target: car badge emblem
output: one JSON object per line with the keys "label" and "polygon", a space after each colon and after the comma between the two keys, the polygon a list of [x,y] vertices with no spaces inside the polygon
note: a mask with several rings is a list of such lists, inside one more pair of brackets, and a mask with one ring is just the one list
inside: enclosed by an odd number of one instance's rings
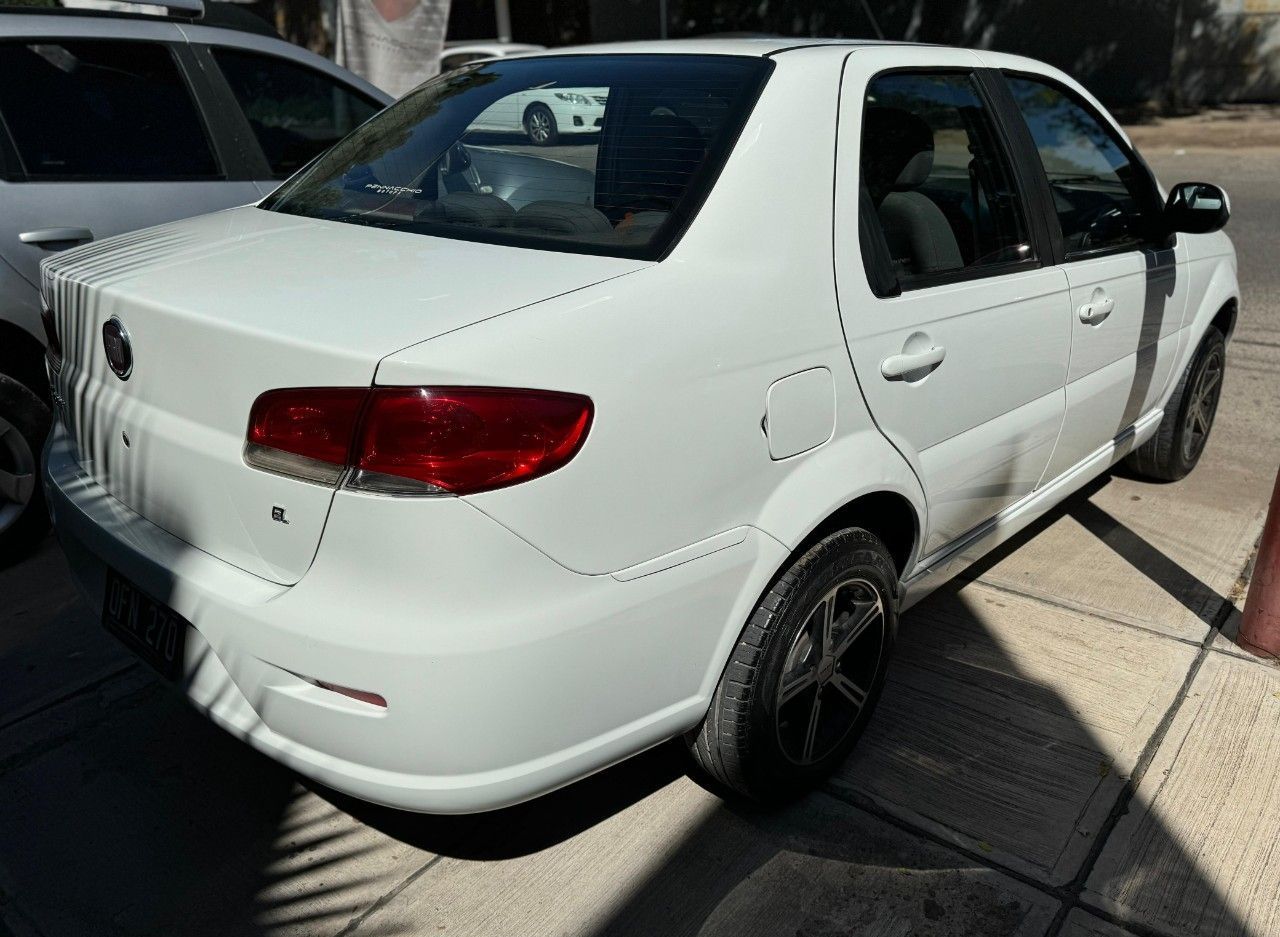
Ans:
{"label": "car badge emblem", "polygon": [[128,333],[119,319],[113,316],[102,327],[103,343],[107,360],[112,371],[122,380],[127,380],[132,372],[133,362],[132,347]]}

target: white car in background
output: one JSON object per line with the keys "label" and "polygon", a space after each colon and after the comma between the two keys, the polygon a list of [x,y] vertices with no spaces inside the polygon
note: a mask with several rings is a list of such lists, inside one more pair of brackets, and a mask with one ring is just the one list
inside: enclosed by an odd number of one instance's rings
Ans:
{"label": "white car in background", "polygon": [[571,88],[549,87],[528,90],[501,100],[476,117],[469,128],[474,132],[523,132],[531,143],[537,146],[557,145],[565,136],[598,133],[602,127],[609,89],[600,87],[575,87]]}
{"label": "white car in background", "polygon": [[[1024,57],[941,47],[791,40],[627,44],[475,64],[423,84],[341,141],[259,203],[64,252],[41,267],[58,422],[45,451],[46,495],[72,570],[105,626],[176,683],[215,722],[300,772],[361,798],[423,812],[477,812],[532,798],[676,736],[717,785],[761,800],[788,796],[821,779],[851,751],[881,690],[900,612],[1120,460],[1153,479],[1179,479],[1198,462],[1213,423],[1239,297],[1226,194],[1208,182],[1179,183],[1166,196],[1113,119],[1066,74]],[[605,95],[607,118],[584,165],[467,142],[493,107],[559,89]]]}
{"label": "white car in background", "polygon": [[[601,129],[608,88],[555,88],[551,89],[533,89],[497,103],[472,122],[471,131],[502,133],[524,133],[531,143],[538,146],[556,145],[563,135],[596,133]],[[441,72],[449,71],[473,62],[516,55],[525,55],[544,50],[544,46],[493,41],[447,44],[441,60]]]}
{"label": "white car in background", "polygon": [[446,72],[475,61],[543,51],[545,47],[540,45],[489,40],[464,40],[445,43],[440,62],[440,72]]}

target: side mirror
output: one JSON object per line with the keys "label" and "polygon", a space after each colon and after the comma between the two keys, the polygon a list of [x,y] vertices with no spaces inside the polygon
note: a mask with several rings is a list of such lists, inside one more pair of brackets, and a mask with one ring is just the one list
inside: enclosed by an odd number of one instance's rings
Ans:
{"label": "side mirror", "polygon": [[1230,206],[1228,197],[1222,189],[1213,184],[1201,182],[1183,182],[1174,186],[1167,201],[1164,214],[1169,230],[1194,234],[1212,233],[1224,227],[1230,216]]}

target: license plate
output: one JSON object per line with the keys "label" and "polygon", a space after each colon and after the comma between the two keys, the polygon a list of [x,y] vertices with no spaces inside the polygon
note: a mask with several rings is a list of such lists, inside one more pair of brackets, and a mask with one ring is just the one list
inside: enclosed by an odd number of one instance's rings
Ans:
{"label": "license plate", "polygon": [[113,570],[108,569],[103,614],[103,625],[128,645],[141,657],[169,679],[175,679],[181,675],[186,634],[189,623],[166,606],[148,596]]}

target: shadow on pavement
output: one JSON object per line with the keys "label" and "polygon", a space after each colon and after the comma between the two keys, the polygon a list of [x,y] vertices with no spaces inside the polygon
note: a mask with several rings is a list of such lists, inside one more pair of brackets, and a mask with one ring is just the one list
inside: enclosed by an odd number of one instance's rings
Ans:
{"label": "shadow on pavement", "polygon": [[[898,785],[904,812],[858,809],[822,793],[775,812],[707,798],[668,825],[651,815],[651,850],[624,882],[596,869],[599,908],[578,908],[587,884],[556,878],[565,851],[594,832],[626,831],[640,806],[681,783],[683,763],[676,745],[666,745],[533,803],[475,818],[420,817],[377,808],[313,787],[209,724],[141,669],[6,728],[0,748],[0,920],[31,924],[33,932],[48,935],[214,935],[472,933],[502,937],[538,930],[598,935],[856,935],[860,937],[992,937],[1057,933],[1097,850],[1135,784],[1109,771],[1115,753],[1074,701],[1028,669],[969,590],[948,587],[904,616],[900,656],[864,744],[879,756],[854,755],[840,796],[862,803],[858,790]],[[1066,510],[1160,588],[1179,596],[1209,587],[1087,499],[1094,487],[1073,499],[971,572],[977,576]],[[384,896],[427,882],[437,856],[487,864],[470,902],[487,905],[486,930],[416,912],[400,919]],[[1215,936],[1249,933],[1183,845],[1170,841],[1187,894],[1197,895],[1199,921],[1212,923]],[[94,423],[96,389],[82,384],[69,403],[81,451],[105,473],[112,471],[107,433]],[[988,865],[1029,842],[1032,870],[1005,876]],[[130,272],[85,256],[97,286]],[[508,889],[502,871],[523,860],[544,863]],[[1080,858],[1046,893],[1030,879],[1057,875],[1065,853]],[[970,817],[979,827],[952,835],[944,817]],[[160,259],[181,247],[160,235],[148,248]],[[63,345],[77,349],[97,339],[72,330]],[[1100,694],[1124,675],[1110,670],[1096,678]],[[1106,815],[1086,823],[1083,805],[1099,803]],[[94,302],[83,284],[64,303]],[[167,603],[171,585],[148,590]],[[1138,774],[1147,762],[1151,744],[1134,763]]]}
{"label": "shadow on pavement", "polygon": [[[382,895],[429,864],[430,854],[496,865],[524,859],[548,864],[547,882],[530,876],[524,893],[495,892],[475,897],[509,906],[514,914],[531,905],[575,900],[554,880],[559,851],[596,827],[628,822],[629,810],[677,781],[686,767],[677,743],[667,744],[568,788],[515,808],[472,817],[428,817],[379,808],[309,784],[205,722],[158,682],[139,672],[127,687],[77,700],[28,741],[23,722],[6,733],[0,769],[0,899],[37,921],[41,934],[133,934],[434,933],[435,923],[374,914],[348,932],[342,928]],[[752,934],[963,935],[1040,934],[1083,884],[1077,876],[1047,893],[984,866],[992,856],[908,831],[900,818],[872,815],[819,793],[778,812],[710,799],[687,827],[667,830],[655,861],[633,883],[614,882],[609,913],[589,933],[604,935],[748,935]],[[1051,810],[1053,797],[1084,798],[1101,783],[1107,746],[1054,689],[1025,676],[967,595],[949,586],[904,616],[901,654],[864,745],[892,746],[870,765],[896,759],[922,786],[951,797],[954,809],[1002,826],[1013,838],[1043,829],[1061,839],[1080,835]],[[1182,590],[1190,574],[1089,502],[1086,491],[1064,507],[1161,586]],[[1193,890],[1209,899],[1201,919],[1218,922],[1214,934],[1248,934],[1247,927],[1216,899],[1213,883],[1199,880]],[[852,783],[876,786],[878,777],[853,774]]]}

